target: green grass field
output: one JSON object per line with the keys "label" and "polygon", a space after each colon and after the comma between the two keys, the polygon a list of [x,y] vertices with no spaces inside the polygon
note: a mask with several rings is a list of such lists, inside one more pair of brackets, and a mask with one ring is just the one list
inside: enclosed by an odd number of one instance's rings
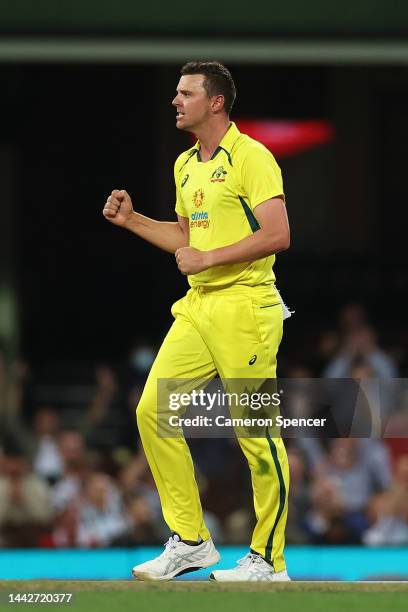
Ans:
{"label": "green grass field", "polygon": [[[244,583],[240,584],[186,581],[159,583],[151,583],[132,581],[2,581],[0,585],[0,602],[4,609],[34,605],[37,609],[44,606],[48,610],[70,609],[76,612],[94,611],[101,612],[117,610],[137,610],[143,612],[184,612],[188,611],[201,612],[214,612],[218,610],[229,612],[275,611],[280,612],[312,612],[320,610],[331,612],[369,611],[374,612],[405,612],[408,608],[408,583],[386,582],[382,583],[306,582],[276,583]],[[46,592],[73,593],[73,601],[69,604],[7,604],[7,592],[42,593]]]}

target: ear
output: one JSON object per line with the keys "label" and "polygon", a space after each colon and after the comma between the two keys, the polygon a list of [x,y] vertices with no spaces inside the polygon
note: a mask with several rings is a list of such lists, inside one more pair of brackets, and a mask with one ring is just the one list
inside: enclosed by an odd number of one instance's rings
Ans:
{"label": "ear", "polygon": [[213,112],[218,112],[224,109],[225,104],[225,100],[224,95],[220,94],[218,95],[213,97],[211,105]]}

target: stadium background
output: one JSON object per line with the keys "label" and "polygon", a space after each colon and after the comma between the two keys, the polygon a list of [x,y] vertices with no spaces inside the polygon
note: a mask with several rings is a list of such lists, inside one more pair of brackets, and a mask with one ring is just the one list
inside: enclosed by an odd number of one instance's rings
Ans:
{"label": "stadium background", "polygon": [[[64,557],[64,577],[123,577],[146,545],[158,545],[165,536],[151,484],[138,451],[137,434],[131,413],[154,351],[170,322],[169,305],[185,291],[186,281],[178,274],[172,257],[105,223],[100,210],[113,187],[126,187],[140,212],[159,219],[171,218],[174,201],[172,170],[174,158],[192,142],[174,128],[173,96],[181,64],[188,59],[217,58],[230,66],[239,92],[232,119],[287,120],[286,129],[313,120],[324,123],[332,135],[325,142],[276,156],[283,170],[292,232],[292,248],[277,258],[278,285],[296,314],[286,326],[279,371],[285,376],[328,376],[338,354],[350,349],[350,366],[366,368],[365,375],[407,377],[407,354],[405,228],[403,221],[406,204],[405,143],[408,137],[408,43],[408,10],[404,3],[357,1],[350,10],[322,2],[284,4],[258,0],[250,5],[235,2],[188,11],[153,3],[137,7],[131,2],[60,2],[4,3],[0,7],[0,68],[1,98],[0,171],[2,190],[0,234],[0,403],[3,458],[0,486],[7,493],[13,470],[26,471],[20,480],[44,496],[43,508],[27,507],[20,518],[7,515],[6,503],[0,512],[3,578],[55,577],[55,549],[78,548]],[[327,443],[316,460],[316,450],[292,445],[291,466],[295,483],[288,560],[293,577],[354,578],[383,575],[406,576],[408,490],[406,437],[380,443]],[[249,484],[239,452],[229,442],[193,443],[205,508],[224,546],[244,546],[251,523]],[[84,484],[69,497],[55,493],[58,481],[64,485],[64,466],[47,473],[48,490],[30,476],[40,447],[40,429],[67,432],[52,436],[69,465],[70,476]],[[346,479],[357,472],[369,491],[359,511],[336,497],[346,490]],[[389,408],[397,429],[406,434],[407,397]],[[374,456],[386,467],[382,481],[373,483],[365,469]],[[21,571],[19,547],[30,546],[33,561]],[[342,453],[356,453],[355,465],[336,465]],[[389,497],[398,497],[396,516],[390,516]],[[371,527],[376,546],[361,545]],[[383,358],[376,372],[369,356],[375,353]],[[238,550],[225,548],[224,561],[235,558]],[[332,496],[332,507],[322,508],[323,497]],[[110,539],[103,536],[116,520]]]}

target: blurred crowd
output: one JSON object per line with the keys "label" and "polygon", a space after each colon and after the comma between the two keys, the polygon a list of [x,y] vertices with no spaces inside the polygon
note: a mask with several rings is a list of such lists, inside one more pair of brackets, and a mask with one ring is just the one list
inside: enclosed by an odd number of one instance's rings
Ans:
{"label": "blurred crowd", "polygon": [[[70,382],[58,380],[58,373],[43,375],[21,360],[7,361],[0,349],[0,547],[104,547],[162,543],[169,535],[162,517],[159,499],[139,440],[135,418],[135,411],[146,376],[155,356],[155,348],[147,343],[136,343],[124,364],[102,364],[89,366],[84,380],[76,381],[73,370]],[[379,423],[371,422],[371,430],[364,437],[334,437],[327,439],[308,437],[289,438],[286,443],[291,473],[287,538],[288,544],[362,544],[370,546],[408,545],[408,394],[404,385],[397,387],[394,382],[407,376],[407,368],[404,337],[383,349],[364,309],[359,303],[344,306],[333,329],[322,329],[305,356],[293,350],[284,356],[280,376],[302,380],[313,378],[366,380],[379,379],[383,381]],[[228,544],[248,544],[254,524],[250,476],[237,442],[232,439],[188,439],[193,456],[207,524],[216,542]]]}

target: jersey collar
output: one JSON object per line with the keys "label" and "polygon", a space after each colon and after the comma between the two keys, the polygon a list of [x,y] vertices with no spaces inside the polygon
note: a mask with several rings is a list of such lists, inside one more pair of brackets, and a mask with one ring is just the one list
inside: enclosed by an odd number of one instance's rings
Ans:
{"label": "jersey collar", "polygon": [[[212,156],[211,159],[214,159],[220,150],[224,150],[228,157],[229,162],[232,167],[231,152],[236,141],[241,134],[235,123],[231,122],[229,127]],[[197,159],[201,162],[200,151],[200,143],[201,142],[197,141],[194,147],[197,153]]]}

